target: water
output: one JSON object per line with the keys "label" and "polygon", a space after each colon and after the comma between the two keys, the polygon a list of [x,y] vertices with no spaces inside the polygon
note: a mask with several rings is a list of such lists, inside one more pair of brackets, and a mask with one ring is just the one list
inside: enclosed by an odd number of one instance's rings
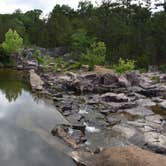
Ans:
{"label": "water", "polygon": [[50,130],[57,124],[68,123],[63,117],[52,105],[45,101],[37,98],[34,94],[31,93],[30,88],[28,84],[26,84],[25,74],[21,72],[14,71],[6,69],[7,70],[0,70],[0,165],[7,166],[58,166],[72,166],[76,165],[73,162],[65,153],[69,152],[70,148],[69,150],[58,138],[54,137],[50,134]]}

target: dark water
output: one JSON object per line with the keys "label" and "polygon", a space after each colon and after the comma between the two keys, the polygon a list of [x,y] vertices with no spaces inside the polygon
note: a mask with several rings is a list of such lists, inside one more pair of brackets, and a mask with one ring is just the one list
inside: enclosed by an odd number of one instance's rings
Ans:
{"label": "dark water", "polygon": [[43,100],[38,99],[35,95],[31,93],[29,85],[24,82],[26,82],[24,73],[5,69],[7,70],[0,70],[0,165],[5,166],[71,166],[75,165],[71,159],[67,157],[67,156],[64,152],[68,153],[69,149],[59,139],[51,136],[50,131],[56,124],[67,123],[67,121],[61,115],[54,107]]}

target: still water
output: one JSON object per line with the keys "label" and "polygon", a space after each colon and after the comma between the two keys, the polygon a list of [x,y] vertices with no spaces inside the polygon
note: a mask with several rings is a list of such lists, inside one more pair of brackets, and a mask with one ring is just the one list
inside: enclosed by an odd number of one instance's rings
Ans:
{"label": "still water", "polygon": [[7,69],[1,69],[0,72],[0,165],[5,166],[73,166],[75,165],[72,160],[65,155],[69,150],[58,138],[51,136],[50,131],[56,124],[68,123],[63,117],[52,105],[45,101],[37,98],[36,95],[32,94],[29,86],[26,82],[24,77],[25,75],[21,72],[16,71]]}

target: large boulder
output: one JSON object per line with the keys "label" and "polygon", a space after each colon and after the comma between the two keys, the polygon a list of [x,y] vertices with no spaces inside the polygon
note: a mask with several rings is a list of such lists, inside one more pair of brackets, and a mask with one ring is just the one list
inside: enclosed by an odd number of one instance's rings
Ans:
{"label": "large boulder", "polygon": [[24,64],[24,69],[29,70],[34,69],[32,70],[37,70],[38,69],[38,65],[36,61],[28,60],[29,61],[25,61]]}
{"label": "large boulder", "polygon": [[129,82],[130,82],[131,86],[139,86],[140,82],[140,75],[137,71],[133,71],[131,72],[127,72],[125,75],[125,76]]}
{"label": "large boulder", "polygon": [[115,147],[100,149],[94,153],[93,154],[89,152],[83,151],[73,151],[71,155],[74,160],[79,164],[81,164],[87,166],[102,166],[100,165],[107,166],[156,166],[160,165],[161,166],[165,166],[166,164],[166,156],[161,155],[150,152],[151,151],[144,150],[135,146],[127,146],[125,147]]}
{"label": "large boulder", "polygon": [[43,87],[44,83],[38,74],[32,69],[29,71],[30,75],[30,84],[33,90],[43,90]]}
{"label": "large boulder", "polygon": [[100,83],[104,85],[106,85],[117,84],[118,82],[118,76],[114,74],[111,74],[107,73],[105,74],[104,74],[100,76],[100,80],[101,82]]}
{"label": "large boulder", "polygon": [[119,85],[123,87],[127,87],[126,88],[131,86],[131,82],[127,80],[127,78],[125,76],[121,75],[118,79]]}

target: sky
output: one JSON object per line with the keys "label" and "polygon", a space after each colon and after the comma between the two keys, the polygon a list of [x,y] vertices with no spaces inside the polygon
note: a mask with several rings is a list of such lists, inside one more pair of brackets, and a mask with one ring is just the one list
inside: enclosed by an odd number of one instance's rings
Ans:
{"label": "sky", "polygon": [[[0,13],[13,13],[15,10],[20,8],[23,12],[34,9],[40,9],[44,11],[44,15],[48,14],[53,8],[56,4],[66,4],[74,8],[77,8],[79,0],[0,0]],[[102,1],[100,0],[91,0],[92,3],[95,4],[95,2],[99,3]],[[154,1],[156,0],[152,0]]]}
{"label": "sky", "polygon": [[[11,13],[17,9],[19,9],[19,8],[24,12],[28,10],[36,9],[40,9],[44,11],[44,14],[46,14],[50,12],[56,4],[66,4],[74,8],[77,8],[79,0],[0,0],[0,13]],[[93,4],[96,1],[100,2],[100,0],[91,0]]]}

